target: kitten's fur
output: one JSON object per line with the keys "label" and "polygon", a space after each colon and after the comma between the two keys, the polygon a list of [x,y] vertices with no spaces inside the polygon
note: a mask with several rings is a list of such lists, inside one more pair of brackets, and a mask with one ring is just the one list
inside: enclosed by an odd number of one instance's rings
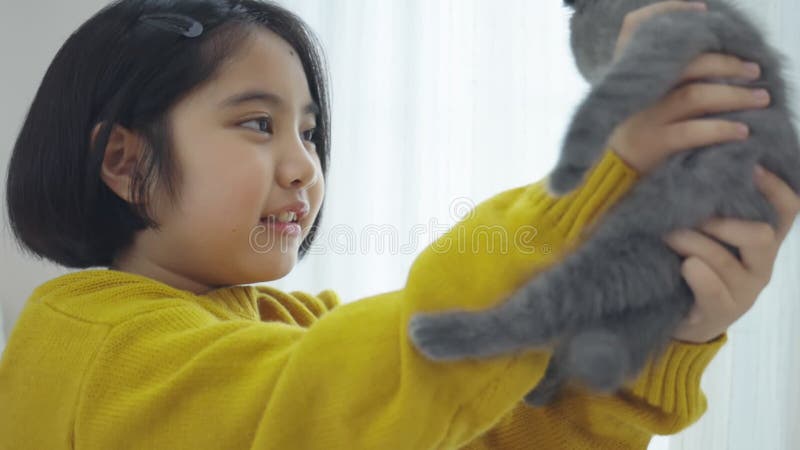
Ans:
{"label": "kitten's fur", "polygon": [[484,357],[551,344],[555,349],[544,379],[524,400],[536,406],[550,401],[567,379],[575,377],[597,391],[611,392],[640,371],[648,358],[662,352],[676,327],[690,309],[694,298],[680,271],[681,259],[661,238],[677,228],[695,228],[710,217],[731,217],[777,224],[777,214],[754,184],[752,173],[757,161],[786,181],[796,192],[800,192],[800,148],[789,109],[780,55],[765,42],[761,32],[730,1],[707,0],[708,12],[683,11],[660,14],[640,25],[619,60],[611,65],[612,52],[625,14],[658,0],[577,0],[564,2],[575,9],[571,21],[572,47],[580,72],[594,86],[575,114],[564,141],[561,157],[549,179],[549,188],[559,195],[575,188],[603,153],[612,130],[627,118],[653,104],[675,87],[688,62],[706,52],[729,53],[762,66],[762,77],[754,82],[727,80],[731,84],[765,87],[772,95],[769,108],[714,115],[750,125],[751,138],[676,154],[643,179],[609,212],[585,242],[559,264],[535,277],[499,306],[480,312],[457,311],[413,316],[408,335],[426,357],[436,360]]}

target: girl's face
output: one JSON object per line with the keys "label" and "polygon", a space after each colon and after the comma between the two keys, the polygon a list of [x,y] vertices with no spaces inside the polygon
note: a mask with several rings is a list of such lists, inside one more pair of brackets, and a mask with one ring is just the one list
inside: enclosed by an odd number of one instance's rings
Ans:
{"label": "girl's face", "polygon": [[[315,125],[315,110],[301,62],[293,48],[276,34],[263,29],[256,32],[231,61],[225,64],[215,80],[194,91],[174,107],[170,114],[175,158],[181,172],[180,200],[173,209],[161,194],[150,207],[162,228],[157,232],[149,229],[137,234],[133,247],[111,268],[142,274],[179,288],[202,293],[219,286],[259,282],[282,278],[296,265],[299,247],[318,214],[324,195],[324,181],[314,144],[310,141]],[[287,231],[296,226],[265,225],[262,218],[307,204],[298,220],[301,230],[296,234]]]}

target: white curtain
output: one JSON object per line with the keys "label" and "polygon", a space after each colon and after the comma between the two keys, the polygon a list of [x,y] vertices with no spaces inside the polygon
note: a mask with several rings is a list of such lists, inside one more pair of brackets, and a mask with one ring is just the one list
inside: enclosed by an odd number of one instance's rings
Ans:
{"label": "white curtain", "polygon": [[[568,118],[587,88],[574,69],[568,45],[567,14],[560,1],[402,0],[283,0],[284,4],[304,17],[318,33],[328,53],[333,83],[333,152],[325,219],[315,251],[288,277],[272,284],[288,289],[337,289],[346,301],[401,287],[413,257],[457,220],[466,208],[500,191],[541,179],[553,165]],[[795,226],[780,254],[771,282],[753,309],[730,330],[730,341],[707,370],[702,383],[709,399],[709,410],[698,423],[678,436],[654,438],[650,449],[689,450],[787,450],[800,448],[800,389],[796,380],[800,379],[800,226]],[[800,90],[796,61],[800,55],[800,5],[791,0],[749,0],[741,3],[770,31],[770,37],[792,61],[790,76]],[[793,96],[793,104],[800,113],[800,96]]]}
{"label": "white curtain", "polygon": [[516,1],[512,2],[372,0],[352,1],[295,0],[281,2],[300,14],[316,30],[326,48],[331,69],[333,105],[333,154],[322,234],[310,256],[280,286],[334,287],[346,298],[353,299],[403,286],[410,262],[429,243],[458,221],[465,209],[501,191],[543,178],[557,158],[558,144],[572,110],[587,88],[573,69],[565,25],[568,16],[560,1],[545,2]]}

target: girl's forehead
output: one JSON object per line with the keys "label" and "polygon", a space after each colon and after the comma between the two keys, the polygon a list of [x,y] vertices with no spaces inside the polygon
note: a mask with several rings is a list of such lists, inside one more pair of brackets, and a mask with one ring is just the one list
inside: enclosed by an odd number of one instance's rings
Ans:
{"label": "girl's forehead", "polygon": [[231,68],[240,70],[247,74],[255,76],[278,76],[295,75],[297,71],[303,74],[302,63],[297,52],[291,45],[278,35],[266,29],[261,29],[250,34],[242,44],[232,59]]}
{"label": "girl's forehead", "polygon": [[218,75],[213,83],[209,83],[207,93],[212,101],[219,102],[237,92],[259,90],[271,92],[292,103],[305,104],[311,101],[306,77],[301,61],[295,49],[278,35],[268,30],[260,30],[251,34],[227,63],[220,67]]}

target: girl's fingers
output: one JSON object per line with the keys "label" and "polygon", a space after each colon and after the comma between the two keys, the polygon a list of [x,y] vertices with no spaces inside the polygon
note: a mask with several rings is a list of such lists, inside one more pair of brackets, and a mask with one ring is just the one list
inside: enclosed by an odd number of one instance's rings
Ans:
{"label": "girl's fingers", "polygon": [[727,317],[740,315],[741,306],[737,305],[730,288],[715,270],[698,257],[690,257],[683,262],[681,269],[682,275],[693,292],[695,299],[695,304],[689,316],[689,322],[698,321],[705,317],[718,317],[723,316]]}
{"label": "girl's fingers", "polygon": [[707,6],[704,2],[696,1],[672,0],[668,0],[655,3],[645,7],[640,8],[629,14],[634,20],[639,22],[658,14],[671,11],[686,10],[707,10]]}
{"label": "girl's fingers", "polygon": [[749,136],[749,129],[745,124],[719,119],[696,119],[676,123],[665,126],[662,143],[666,149],[672,153],[738,140],[746,140]]}
{"label": "girl's fingers", "polygon": [[761,89],[754,89],[728,85],[698,82],[681,86],[671,91],[653,110],[653,114],[664,123],[670,123],[715,113],[727,112],[741,110],[762,108],[768,106],[770,102],[769,92]]}
{"label": "girl's fingers", "polygon": [[757,63],[748,63],[734,56],[720,53],[706,53],[696,58],[687,66],[682,75],[681,82],[712,78],[737,78],[745,80],[755,80],[759,78],[761,73],[760,68]]}
{"label": "girl's fingers", "polygon": [[773,270],[773,266],[779,244],[776,233],[768,223],[748,221],[731,218],[715,218],[704,223],[700,228],[704,231],[726,243],[738,248],[742,259],[742,263],[747,271],[761,280],[765,287],[769,280]]}
{"label": "girl's fingers", "polygon": [[645,21],[658,14],[674,11],[685,11],[689,10],[698,11],[706,11],[708,6],[701,2],[694,2],[679,0],[668,0],[659,2],[637,9],[626,15],[624,19],[623,30],[626,26],[635,29],[637,25]]}
{"label": "girl's fingers", "polygon": [[693,257],[699,258],[712,269],[724,284],[732,291],[747,291],[751,290],[752,281],[748,281],[752,278],[745,269],[737,258],[717,242],[699,232],[692,230],[679,230],[669,234],[664,239],[669,245],[674,250],[681,256],[689,258]]}
{"label": "girl's fingers", "polygon": [[779,227],[776,231],[778,244],[783,241],[791,228],[800,210],[800,197],[780,178],[773,173],[765,170],[763,177],[756,174],[756,184],[767,199],[775,208],[779,215]]}

